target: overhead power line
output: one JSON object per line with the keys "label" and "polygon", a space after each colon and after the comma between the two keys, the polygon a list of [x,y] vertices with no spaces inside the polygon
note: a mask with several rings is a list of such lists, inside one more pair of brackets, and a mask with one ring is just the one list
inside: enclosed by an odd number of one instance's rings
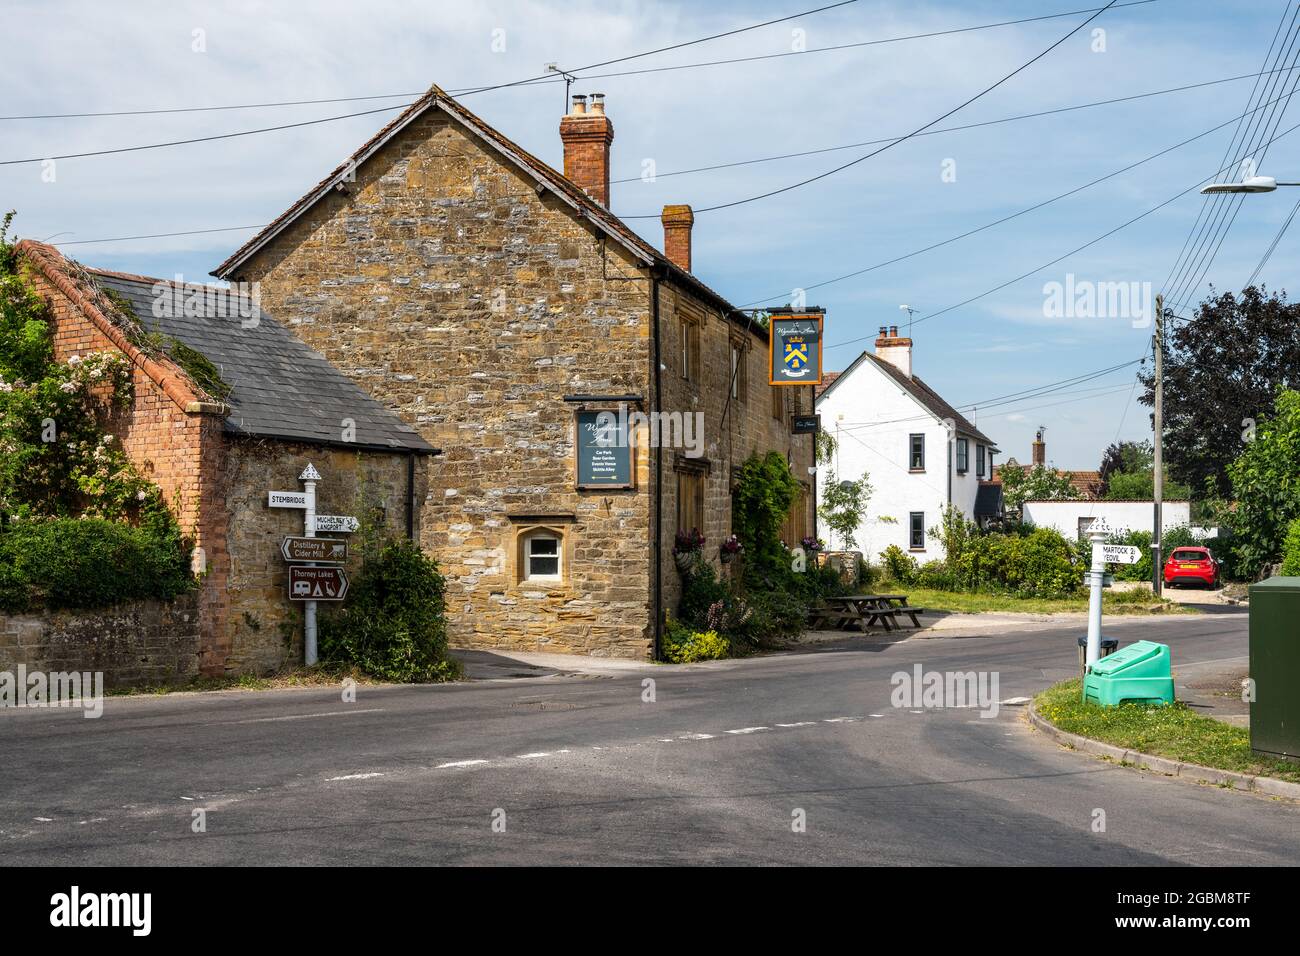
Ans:
{"label": "overhead power line", "polygon": [[[1079,15],[1101,8],[1089,8],[965,27],[794,51],[683,64],[653,68],[586,75],[577,78],[584,80],[621,77],[815,54],[965,33]],[[0,121],[87,118],[174,114],[315,105],[385,99],[419,97],[423,91],[316,99],[305,99],[211,106],[158,108],[0,116]],[[516,88],[565,82],[563,78],[548,74],[513,84]],[[452,95],[466,95],[500,87],[478,84],[446,91]],[[819,12],[827,7],[744,28],[748,30]],[[1116,3],[1113,9],[1150,4],[1159,0],[1134,0],[1126,3]],[[631,59],[674,48],[633,55]],[[710,39],[732,34],[720,34]]]}
{"label": "overhead power line", "polygon": [[[996,89],[1046,56],[1087,25],[1113,6],[1118,0],[1111,1],[1092,14],[1035,56],[958,105],[897,140],[832,169],[792,184],[742,199],[695,209],[695,214],[731,208],[779,195],[827,178],[874,157],[936,125]],[[658,218],[658,214],[621,216],[625,220]]]}

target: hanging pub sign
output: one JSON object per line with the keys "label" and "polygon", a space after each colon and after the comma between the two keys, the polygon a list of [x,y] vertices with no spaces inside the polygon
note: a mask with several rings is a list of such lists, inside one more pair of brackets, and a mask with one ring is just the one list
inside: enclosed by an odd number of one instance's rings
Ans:
{"label": "hanging pub sign", "polygon": [[792,434],[814,434],[818,431],[819,425],[819,415],[799,415],[793,416],[791,430]]}
{"label": "hanging pub sign", "polygon": [[580,411],[576,413],[577,488],[582,489],[630,489],[635,486],[633,446],[628,439],[629,425],[627,412],[601,411]]}
{"label": "hanging pub sign", "polygon": [[769,322],[770,385],[818,385],[822,379],[822,338],[823,314],[819,312],[788,313],[771,314]]}

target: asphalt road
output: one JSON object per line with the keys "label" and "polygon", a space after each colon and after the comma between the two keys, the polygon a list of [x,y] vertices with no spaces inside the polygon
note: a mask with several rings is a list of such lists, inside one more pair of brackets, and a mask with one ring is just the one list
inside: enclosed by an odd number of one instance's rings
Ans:
{"label": "asphalt road", "polygon": [[[1031,695],[1073,671],[1077,626],[988,637],[824,646],[815,651],[678,668],[652,667],[614,677],[550,677],[427,687],[360,688],[355,704],[323,689],[108,699],[103,718],[91,721],[72,711],[0,711],[0,866],[43,864],[484,864],[669,863],[1066,864],[1300,864],[1300,805],[1140,773],[1059,748],[1028,728],[1016,706],[984,719],[976,709],[893,707],[891,674],[913,670],[997,672],[1000,699]],[[1234,658],[1246,652],[1246,615],[1217,613],[1201,618],[1118,620],[1108,628],[1125,642],[1145,636],[1171,643],[1176,664]],[[646,677],[654,679],[654,702],[643,701]],[[1093,832],[1097,809],[1105,812],[1105,832]],[[206,832],[194,832],[195,810],[202,810]]]}

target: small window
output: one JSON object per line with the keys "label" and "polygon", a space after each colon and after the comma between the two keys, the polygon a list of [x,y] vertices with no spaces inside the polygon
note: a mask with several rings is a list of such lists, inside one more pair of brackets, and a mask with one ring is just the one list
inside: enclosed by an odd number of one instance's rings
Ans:
{"label": "small window", "polygon": [[784,421],[785,417],[785,395],[783,386],[771,386],[772,396],[772,418],[779,421]]}
{"label": "small window", "polygon": [[733,341],[730,348],[731,360],[731,397],[735,402],[743,401],[747,391],[747,379],[746,358],[743,344]]}
{"label": "small window", "polygon": [[909,454],[909,471],[925,471],[925,434],[912,434],[909,438],[910,449]]}
{"label": "small window", "polygon": [[544,532],[536,532],[526,537],[524,549],[524,579],[530,581],[561,581],[561,539],[556,535]]}
{"label": "small window", "polygon": [[982,479],[986,478],[986,448],[981,444],[977,444],[976,474],[977,478]]}
{"label": "small window", "polygon": [[912,512],[910,515],[910,523],[909,546],[911,550],[925,550],[924,512]]}
{"label": "small window", "polygon": [[698,377],[700,359],[699,354],[699,324],[682,318],[681,325],[680,354],[681,371],[682,379],[693,380]]}
{"label": "small window", "polygon": [[969,469],[969,443],[967,439],[963,438],[958,438],[956,442],[956,469],[958,474],[965,474]]}
{"label": "small window", "polygon": [[677,531],[687,533],[704,528],[705,473],[690,471],[680,471],[677,477]]}

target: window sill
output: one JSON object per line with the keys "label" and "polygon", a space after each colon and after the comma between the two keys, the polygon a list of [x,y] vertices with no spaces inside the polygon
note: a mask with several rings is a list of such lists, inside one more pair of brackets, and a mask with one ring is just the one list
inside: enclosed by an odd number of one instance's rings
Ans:
{"label": "window sill", "polygon": [[909,547],[909,552],[914,553],[925,553],[927,549],[923,547]]}
{"label": "window sill", "polygon": [[908,471],[909,474],[924,474],[927,470],[924,468],[909,468]]}

